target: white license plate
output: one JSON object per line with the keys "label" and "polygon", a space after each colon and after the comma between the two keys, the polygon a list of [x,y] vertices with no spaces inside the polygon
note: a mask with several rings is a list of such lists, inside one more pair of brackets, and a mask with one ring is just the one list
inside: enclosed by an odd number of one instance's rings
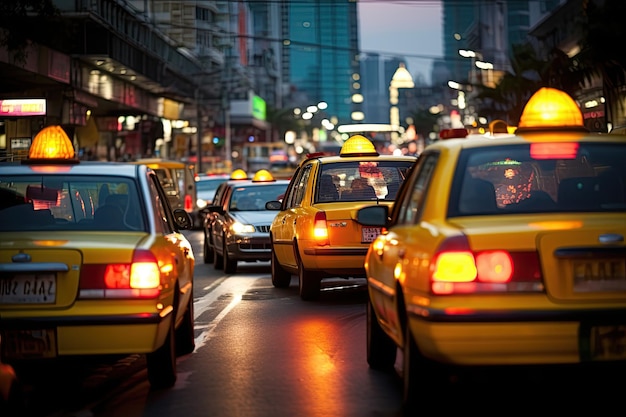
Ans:
{"label": "white license plate", "polygon": [[379,227],[362,227],[362,242],[364,243],[368,243],[373,241],[381,232],[381,228]]}
{"label": "white license plate", "polygon": [[51,304],[56,302],[56,274],[21,274],[8,278],[0,279],[0,304]]}
{"label": "white license plate", "polygon": [[609,360],[626,359],[626,325],[612,325],[610,326],[597,326],[591,328],[590,346],[591,356],[592,360]]}
{"label": "white license plate", "polygon": [[3,358],[11,359],[53,358],[57,356],[56,337],[56,333],[54,329],[37,329],[35,330],[6,330],[2,332],[2,350]]}
{"label": "white license plate", "polygon": [[626,261],[622,259],[603,259],[599,260],[594,260],[574,262],[573,266],[574,282],[574,291],[579,293],[584,292],[617,291],[626,291]]}

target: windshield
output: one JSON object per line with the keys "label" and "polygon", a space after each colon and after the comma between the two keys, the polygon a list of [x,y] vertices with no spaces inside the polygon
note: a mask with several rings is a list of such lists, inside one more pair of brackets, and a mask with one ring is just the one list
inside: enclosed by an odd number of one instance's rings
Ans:
{"label": "windshield", "polygon": [[285,192],[287,188],[288,183],[273,183],[268,185],[258,186],[244,186],[233,189],[229,206],[229,211],[258,211],[265,210],[265,202],[279,200]]}
{"label": "windshield", "polygon": [[78,230],[85,231],[108,230],[144,230],[145,227],[135,182],[125,178],[96,176],[90,177],[39,175],[27,176],[0,176],[0,231],[51,230],[61,231]]}

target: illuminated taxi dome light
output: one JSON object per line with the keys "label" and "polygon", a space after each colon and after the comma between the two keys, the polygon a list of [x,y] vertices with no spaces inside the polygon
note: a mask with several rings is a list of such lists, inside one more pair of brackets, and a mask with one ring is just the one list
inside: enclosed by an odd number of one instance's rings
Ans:
{"label": "illuminated taxi dome light", "polygon": [[240,180],[247,179],[247,173],[242,169],[235,169],[237,170],[233,171],[230,177],[230,179],[235,180]]}
{"label": "illuminated taxi dome light", "polygon": [[582,112],[574,100],[566,92],[553,88],[543,87],[536,92],[527,102],[522,113],[516,133],[527,131],[547,129],[574,130],[589,131],[584,126]]}
{"label": "illuminated taxi dome light", "polygon": [[365,137],[361,135],[354,135],[345,141],[342,147],[340,152],[340,156],[377,156],[379,155],[374,145],[370,140]]}
{"label": "illuminated taxi dome light", "polygon": [[273,176],[268,170],[262,169],[258,171],[257,171],[253,177],[252,181],[255,182],[266,182],[275,181],[274,177]]}
{"label": "illuminated taxi dome light", "polygon": [[75,152],[71,141],[63,129],[59,125],[49,126],[40,131],[35,137],[29,151],[29,160],[44,160],[48,162],[51,160],[73,160],[75,156]]}

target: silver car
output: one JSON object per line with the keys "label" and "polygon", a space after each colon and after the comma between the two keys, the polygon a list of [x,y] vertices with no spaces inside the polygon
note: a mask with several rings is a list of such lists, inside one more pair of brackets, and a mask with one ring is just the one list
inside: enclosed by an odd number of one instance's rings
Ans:
{"label": "silver car", "polygon": [[271,257],[271,248],[269,234],[270,226],[277,212],[265,210],[266,201],[281,199],[289,184],[289,180],[275,180],[268,171],[262,170],[262,175],[257,175],[251,180],[229,180],[220,185],[216,193],[213,204],[206,207],[207,216],[204,229],[205,238],[204,245],[204,257],[205,263],[212,263],[216,269],[223,269],[227,273],[235,273],[237,269],[237,261],[247,262],[270,261]]}

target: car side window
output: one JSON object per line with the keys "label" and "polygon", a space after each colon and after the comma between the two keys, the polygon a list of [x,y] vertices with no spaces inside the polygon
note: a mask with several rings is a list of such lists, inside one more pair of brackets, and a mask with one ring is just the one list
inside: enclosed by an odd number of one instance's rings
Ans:
{"label": "car side window", "polygon": [[173,233],[175,231],[173,217],[170,207],[164,192],[160,185],[158,178],[151,174],[149,183],[151,203],[153,205],[155,213],[155,223],[156,231],[163,234]]}
{"label": "car side window", "polygon": [[301,206],[303,200],[306,192],[307,185],[309,181],[311,169],[312,165],[310,164],[301,168],[299,175],[294,182],[293,187],[290,189],[285,206],[285,208],[288,208]]}
{"label": "car side window", "polygon": [[420,216],[428,185],[430,183],[438,158],[438,154],[429,154],[422,157],[418,162],[419,165],[415,167],[414,176],[414,181],[409,185],[407,191],[402,195],[403,200],[400,204],[396,222],[398,224],[414,224]]}
{"label": "car side window", "polygon": [[225,193],[228,188],[228,187],[226,183],[221,183],[218,187],[215,193],[212,204],[215,205],[222,205],[223,207],[224,195]]}

